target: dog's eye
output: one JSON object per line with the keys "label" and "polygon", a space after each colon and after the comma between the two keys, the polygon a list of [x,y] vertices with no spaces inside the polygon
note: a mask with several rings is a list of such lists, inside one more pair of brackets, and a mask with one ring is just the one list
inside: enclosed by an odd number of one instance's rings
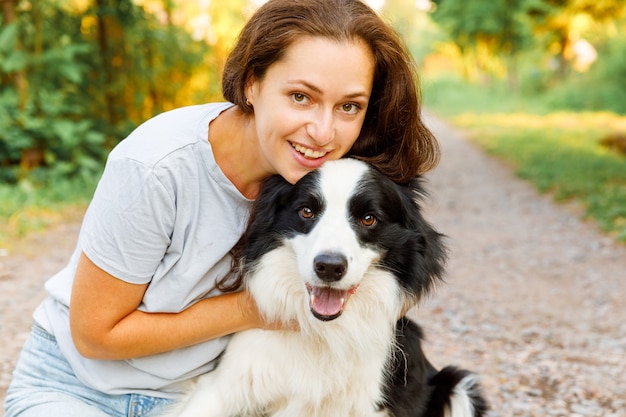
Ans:
{"label": "dog's eye", "polygon": [[305,219],[311,219],[314,217],[314,213],[312,209],[308,207],[302,207],[299,212],[301,217]]}
{"label": "dog's eye", "polygon": [[375,225],[377,221],[377,219],[374,215],[370,214],[367,214],[361,218],[361,223],[363,226],[370,227]]}

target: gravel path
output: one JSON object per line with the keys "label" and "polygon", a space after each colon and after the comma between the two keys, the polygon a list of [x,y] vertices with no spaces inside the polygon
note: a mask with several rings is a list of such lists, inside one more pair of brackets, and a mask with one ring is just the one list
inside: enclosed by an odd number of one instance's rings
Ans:
{"label": "gravel path", "polygon": [[492,408],[491,416],[595,416],[609,417],[626,416],[626,256],[626,247],[600,234],[595,226],[579,220],[579,210],[554,205],[547,196],[539,196],[531,186],[513,177],[505,164],[487,157],[464,140],[460,133],[433,119],[431,126],[442,143],[443,153],[442,162],[432,175],[431,217],[439,229],[448,235],[452,251],[446,284],[418,309],[416,316],[425,328],[428,339],[426,350],[437,366],[453,363],[472,369],[480,374]]}
{"label": "gravel path", "polygon": [[[626,302],[626,247],[599,233],[594,225],[579,220],[579,211],[551,203],[548,197],[538,195],[531,186],[514,178],[505,165],[487,157],[463,139],[463,134],[430,117],[432,127],[443,145],[443,160],[431,176],[431,200],[428,205],[429,216],[438,229],[448,235],[451,254],[446,283],[412,313],[425,328],[428,338],[425,349],[436,367],[455,363],[479,373],[492,408],[491,417],[536,416],[568,416],[626,417]],[[42,285],[47,277],[63,266],[72,250],[79,227],[77,223],[63,224],[18,243],[13,251],[0,257],[0,387],[2,401],[19,350],[29,331],[31,312],[44,296]]]}

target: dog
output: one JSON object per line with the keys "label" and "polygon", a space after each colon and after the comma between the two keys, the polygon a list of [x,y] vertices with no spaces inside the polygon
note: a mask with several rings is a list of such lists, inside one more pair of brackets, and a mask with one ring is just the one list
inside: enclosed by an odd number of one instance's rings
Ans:
{"label": "dog", "polygon": [[254,205],[247,228],[240,242],[243,248],[241,267],[245,285],[254,298],[260,311],[268,321],[297,322],[299,330],[249,330],[233,335],[215,370],[199,377],[190,393],[168,411],[167,416],[192,417],[414,417],[424,416],[479,417],[486,414],[487,405],[474,374],[455,367],[447,367],[438,372],[421,350],[422,331],[419,325],[403,315],[442,278],[446,257],[444,238],[421,215],[419,202],[425,195],[420,178],[408,184],[396,184],[365,162],[353,158],[328,162],[293,185],[277,175],[266,181]]}

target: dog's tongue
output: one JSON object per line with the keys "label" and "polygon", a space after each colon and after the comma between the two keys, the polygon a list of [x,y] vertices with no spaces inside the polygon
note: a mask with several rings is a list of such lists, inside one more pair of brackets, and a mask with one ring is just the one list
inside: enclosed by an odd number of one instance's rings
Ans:
{"label": "dog's tongue", "polygon": [[344,303],[348,296],[348,290],[339,290],[328,288],[312,287],[310,291],[310,306],[314,313],[320,316],[332,318],[337,317],[342,311]]}

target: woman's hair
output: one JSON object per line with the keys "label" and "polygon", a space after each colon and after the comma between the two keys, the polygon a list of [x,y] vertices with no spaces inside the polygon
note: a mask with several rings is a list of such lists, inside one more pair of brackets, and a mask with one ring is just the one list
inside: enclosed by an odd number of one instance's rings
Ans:
{"label": "woman's hair", "polygon": [[338,41],[363,41],[370,49],[375,59],[375,70],[372,90],[364,123],[360,135],[347,155],[369,162],[397,183],[404,183],[435,167],[439,159],[439,148],[436,139],[421,119],[421,101],[418,78],[414,61],[398,34],[374,11],[360,0],[269,0],[256,11],[241,32],[238,41],[226,62],[223,75],[222,86],[224,98],[237,105],[246,113],[253,113],[253,108],[246,102],[245,89],[252,76],[261,81],[270,66],[281,59],[290,45],[304,36],[322,37]]}

